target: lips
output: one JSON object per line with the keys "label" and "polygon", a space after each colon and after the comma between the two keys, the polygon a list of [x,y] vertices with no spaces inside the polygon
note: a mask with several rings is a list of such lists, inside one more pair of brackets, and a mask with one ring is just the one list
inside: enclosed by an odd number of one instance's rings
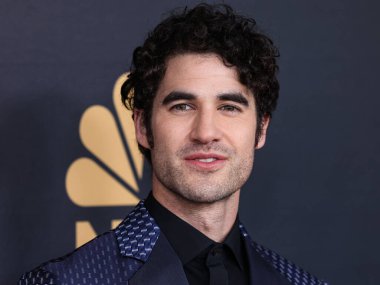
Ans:
{"label": "lips", "polygon": [[211,153],[196,153],[189,155],[184,158],[187,164],[188,164],[192,167],[202,171],[215,171],[222,168],[226,162],[227,161],[227,157],[219,154]]}

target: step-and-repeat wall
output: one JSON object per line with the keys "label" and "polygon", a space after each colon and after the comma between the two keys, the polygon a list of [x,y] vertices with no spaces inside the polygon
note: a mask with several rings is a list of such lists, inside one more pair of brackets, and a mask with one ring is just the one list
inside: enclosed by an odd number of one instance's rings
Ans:
{"label": "step-and-repeat wall", "polygon": [[[150,189],[150,171],[137,148],[130,114],[122,107],[118,91],[129,69],[133,49],[142,42],[147,33],[173,8],[193,5],[199,1],[87,1],[1,1],[0,6],[0,198],[0,284],[15,284],[20,274],[51,258],[60,256],[74,249],[97,235],[114,227],[138,201],[146,196]],[[270,128],[266,146],[257,153],[254,172],[242,192],[240,217],[256,241],[273,249],[332,284],[379,284],[380,197],[379,190],[379,102],[378,77],[380,42],[378,13],[380,6],[377,1],[231,1],[232,6],[241,13],[255,18],[264,31],[270,35],[280,50],[280,75],[281,91],[279,105]]]}

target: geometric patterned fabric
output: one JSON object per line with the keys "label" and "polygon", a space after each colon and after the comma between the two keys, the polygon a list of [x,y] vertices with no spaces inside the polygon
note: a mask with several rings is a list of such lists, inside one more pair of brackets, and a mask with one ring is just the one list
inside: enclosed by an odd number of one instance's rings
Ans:
{"label": "geometric patterned fabric", "polygon": [[142,201],[141,200],[133,211],[129,213],[125,220],[114,230],[119,244],[121,255],[133,257],[142,261],[146,262],[160,234],[160,230],[153,218],[149,214]]}
{"label": "geometric patterned fabric", "polygon": [[123,284],[127,284],[128,279],[140,268],[143,262],[130,258],[121,257],[116,242],[114,234],[111,231],[99,236],[91,242],[86,244],[68,255],[51,261],[42,265],[38,268],[29,273],[23,275],[18,284],[21,285],[32,285],[52,284],[73,285],[86,284],[90,285],[95,284],[104,284],[108,285]]}
{"label": "geometric patterned fabric", "polygon": [[[99,236],[66,256],[53,260],[43,264],[34,270],[23,275],[19,281],[18,285],[44,285],[63,284],[61,285],[100,284],[109,285],[128,284],[128,280],[135,274],[148,259],[157,241],[160,234],[160,230],[154,220],[149,214],[144,205],[144,201],[141,201],[116,229]],[[327,283],[321,281],[271,250],[265,248],[252,241],[244,227],[240,224],[240,230],[243,236],[248,240],[255,251],[276,270],[286,277],[290,284],[295,285],[327,285]]]}

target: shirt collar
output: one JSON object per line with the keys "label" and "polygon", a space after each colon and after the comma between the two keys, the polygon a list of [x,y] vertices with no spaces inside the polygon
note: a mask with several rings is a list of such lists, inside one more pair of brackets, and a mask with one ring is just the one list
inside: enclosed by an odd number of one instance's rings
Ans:
{"label": "shirt collar", "polygon": [[239,265],[240,269],[243,269],[244,259],[244,246],[243,237],[240,230],[238,217],[237,217],[233,226],[230,232],[227,236],[224,242],[224,244],[228,246],[231,250],[233,254]]}
{"label": "shirt collar", "polygon": [[[180,259],[183,265],[185,265],[196,257],[203,251],[216,243],[189,224],[178,217],[163,206],[157,201],[151,192],[145,201],[145,205],[150,214],[157,223],[162,233],[165,235]],[[243,244],[240,232],[238,219],[237,218],[234,224],[224,243],[226,245],[230,248],[241,269],[243,268]]]}

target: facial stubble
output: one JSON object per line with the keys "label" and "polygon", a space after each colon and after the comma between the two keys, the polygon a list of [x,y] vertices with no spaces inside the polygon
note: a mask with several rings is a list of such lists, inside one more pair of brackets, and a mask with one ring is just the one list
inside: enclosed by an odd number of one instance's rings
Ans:
{"label": "facial stubble", "polygon": [[[153,174],[161,185],[168,190],[184,199],[194,203],[214,203],[226,199],[239,190],[245,183],[248,179],[253,167],[254,155],[254,150],[250,151],[245,157],[238,157],[235,151],[219,143],[206,145],[194,144],[188,145],[182,148],[174,154],[174,158],[167,157],[165,149],[155,148],[152,153]],[[227,157],[226,164],[220,169],[213,171],[205,171],[189,167],[184,160],[185,156],[199,151],[204,152],[216,152]]]}

